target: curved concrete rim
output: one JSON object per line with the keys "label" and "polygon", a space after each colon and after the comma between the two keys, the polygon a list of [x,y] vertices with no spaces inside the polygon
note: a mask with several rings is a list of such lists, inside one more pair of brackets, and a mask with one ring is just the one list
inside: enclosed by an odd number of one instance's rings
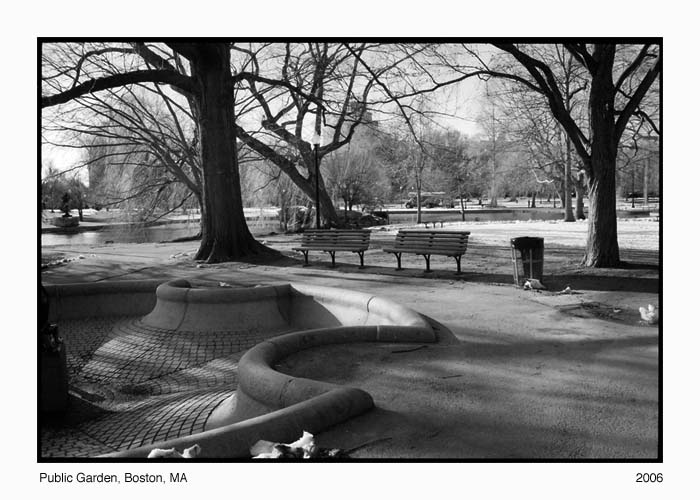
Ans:
{"label": "curved concrete rim", "polygon": [[[321,394],[340,388],[336,385],[304,378],[299,378],[276,371],[273,367],[286,357],[306,349],[326,345],[360,342],[435,342],[436,338],[432,328],[408,327],[400,327],[389,325],[373,326],[350,326],[311,330],[286,334],[265,341],[248,350],[240,360],[238,368],[238,384],[235,409],[231,411],[231,406],[223,404],[212,412],[206,426],[211,428],[241,421],[291,406],[314,398]],[[367,397],[371,402],[371,397],[367,393]]]}
{"label": "curved concrete rim", "polygon": [[251,286],[237,287],[205,286],[195,280],[177,279],[162,283],[156,290],[156,296],[161,299],[193,303],[236,303],[256,301],[262,297],[276,297],[279,292],[287,289],[290,285]]}
{"label": "curved concrete rim", "polygon": [[[289,355],[313,347],[332,344],[362,342],[378,342],[423,343],[436,341],[436,335],[429,323],[416,312],[382,297],[334,288],[290,283],[291,289],[323,303],[332,303],[336,306],[364,309],[366,320],[379,320],[382,324],[348,325],[299,331],[275,337],[256,345],[245,353],[239,363],[239,384],[235,396],[238,400],[235,407],[221,403],[213,412],[204,432],[103,455],[99,458],[146,458],[149,452],[156,448],[166,449],[173,448],[182,449],[198,444],[201,448],[200,458],[249,458],[249,448],[260,439],[282,442],[292,442],[305,431],[316,433],[370,410],[375,406],[370,394],[357,388],[339,386],[314,380],[294,377],[275,371],[274,365]],[[69,286],[70,294],[92,300],[100,292],[124,294],[130,288],[126,283],[114,284],[97,283],[84,285],[88,291],[77,285]],[[137,291],[156,290],[150,279],[148,283],[131,282]],[[60,296],[65,294],[65,285],[47,289],[50,295]]]}

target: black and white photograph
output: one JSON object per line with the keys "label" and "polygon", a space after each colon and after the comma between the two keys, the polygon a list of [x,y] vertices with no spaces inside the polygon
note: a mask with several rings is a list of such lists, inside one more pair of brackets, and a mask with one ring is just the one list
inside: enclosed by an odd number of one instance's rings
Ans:
{"label": "black and white photograph", "polygon": [[[213,476],[258,484],[240,494],[270,497],[278,486],[295,498],[323,497],[357,478],[340,497],[392,495],[391,490],[362,490],[379,478],[402,477],[399,493],[407,498],[473,496],[469,483],[486,483],[497,498],[511,497],[522,483],[525,498],[550,498],[559,479],[572,488],[587,466],[615,477],[614,494],[638,490],[650,495],[672,486],[663,466],[670,456],[664,442],[664,324],[662,241],[667,168],[662,152],[664,30],[573,31],[565,36],[516,31],[490,36],[454,32],[367,34],[338,23],[339,31],[265,30],[259,35],[193,30],[169,35],[113,29],[103,36],[47,30],[36,37],[36,64],[37,332],[35,427],[33,486],[48,495],[77,490],[83,495],[191,495]],[[581,493],[606,490],[589,476]],[[431,494],[442,469],[450,478]],[[469,477],[460,493],[453,490],[460,476]]]}

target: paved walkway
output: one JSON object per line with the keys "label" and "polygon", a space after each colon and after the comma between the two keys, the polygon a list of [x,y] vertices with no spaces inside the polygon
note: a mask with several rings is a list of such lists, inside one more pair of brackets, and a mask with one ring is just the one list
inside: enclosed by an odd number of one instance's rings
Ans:
{"label": "paved walkway", "polygon": [[[317,436],[322,445],[350,449],[366,443],[352,456],[375,458],[609,458],[656,457],[658,437],[658,328],[639,324],[637,306],[658,302],[657,293],[646,283],[639,292],[605,286],[605,290],[588,289],[569,294],[527,292],[506,284],[478,284],[439,270],[427,279],[419,269],[400,274],[387,269],[358,271],[349,261],[335,270],[323,265],[259,265],[235,263],[199,266],[187,260],[196,243],[163,245],[113,245],[90,250],[91,255],[42,271],[43,283],[181,277],[247,284],[295,282],[341,287],[385,296],[432,318],[452,332],[437,345],[398,355],[392,347],[339,346],[325,351],[314,350],[289,359],[283,368],[293,374],[361,387],[373,395],[378,409]],[[235,345],[215,336],[203,343],[190,337],[166,338],[168,332],[148,331],[135,317],[66,322],[58,326],[67,340],[74,406],[66,421],[41,427],[42,456],[92,456],[201,430],[210,411],[235,388],[237,359],[266,333]],[[143,357],[127,355],[135,347]]]}

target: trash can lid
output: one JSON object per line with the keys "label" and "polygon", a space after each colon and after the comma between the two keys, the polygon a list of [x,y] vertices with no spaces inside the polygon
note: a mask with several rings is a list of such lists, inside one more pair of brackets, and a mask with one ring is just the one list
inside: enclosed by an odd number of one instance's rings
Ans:
{"label": "trash can lid", "polygon": [[514,248],[519,250],[527,248],[538,248],[544,246],[544,238],[540,237],[529,237],[524,237],[511,238],[511,244]]}

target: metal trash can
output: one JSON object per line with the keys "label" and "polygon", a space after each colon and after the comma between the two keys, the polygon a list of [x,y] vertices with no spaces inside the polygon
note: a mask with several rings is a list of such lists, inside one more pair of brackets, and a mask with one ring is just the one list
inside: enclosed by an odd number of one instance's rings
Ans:
{"label": "metal trash can", "polygon": [[[522,286],[526,280],[533,278],[542,282],[543,274],[544,248],[544,238],[538,237],[520,237],[511,239],[511,249],[515,286]],[[522,275],[520,274],[519,269],[518,260],[522,261]]]}

